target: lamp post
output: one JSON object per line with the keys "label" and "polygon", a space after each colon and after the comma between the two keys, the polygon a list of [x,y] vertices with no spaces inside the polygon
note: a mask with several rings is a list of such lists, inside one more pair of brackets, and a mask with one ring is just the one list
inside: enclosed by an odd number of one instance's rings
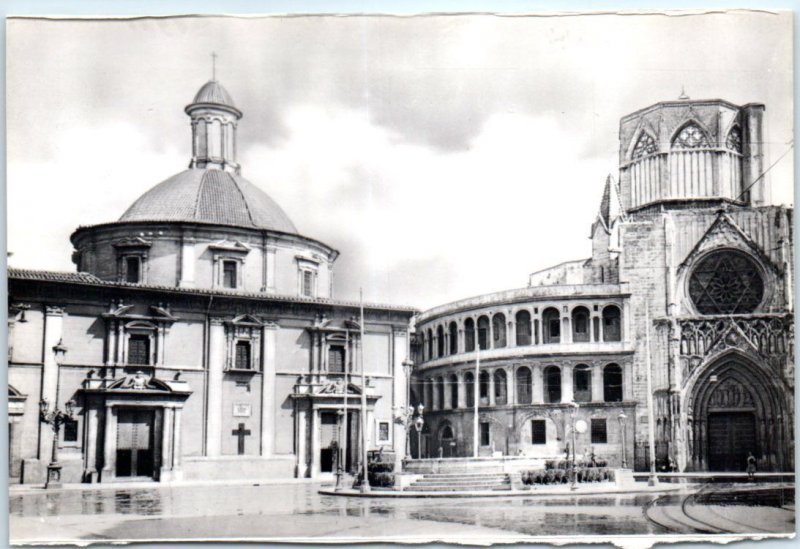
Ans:
{"label": "lamp post", "polygon": [[[47,467],[47,476],[45,484],[45,488],[57,488],[61,486],[61,465],[58,461],[58,446],[59,432],[62,425],[68,421],[73,419],[73,413],[75,404],[73,400],[68,401],[65,405],[65,411],[61,411],[58,407],[58,391],[56,382],[56,401],[53,405],[53,410],[50,409],[50,404],[46,398],[42,398],[39,403],[40,413],[40,421],[51,426],[53,430],[53,436],[51,460]],[[61,368],[67,349],[60,340],[52,349],[57,367]]]}
{"label": "lamp post", "polygon": [[571,424],[572,453],[571,466],[571,481],[570,490],[577,490],[576,477],[576,453],[575,455],[576,447],[576,416],[579,405],[573,401],[569,403],[571,410],[570,414]]}
{"label": "lamp post", "polygon": [[402,366],[405,374],[406,382],[406,406],[407,414],[405,422],[406,433],[405,454],[406,459],[410,459],[410,428],[411,418],[413,415],[413,408],[410,404],[410,390],[411,380],[410,376],[413,368],[413,363],[408,357],[403,361]]}
{"label": "lamp post", "polygon": [[424,426],[424,417],[423,419],[424,405],[420,402],[417,409],[418,411],[418,415],[414,423],[417,432],[418,444],[418,459],[422,459],[421,437],[421,433]]}
{"label": "lamp post", "polygon": [[623,469],[627,469],[626,452],[626,436],[625,421],[628,417],[621,411],[618,417],[620,425],[622,446],[621,450],[622,458],[621,465]]}
{"label": "lamp post", "polygon": [[[336,478],[335,491],[339,491],[341,489],[342,467],[342,452],[337,442],[335,449],[334,458],[336,462]],[[342,429],[343,417],[346,422],[346,416],[343,410],[339,410],[337,413],[338,419],[337,425],[338,427],[337,440],[341,440],[342,434]]]}

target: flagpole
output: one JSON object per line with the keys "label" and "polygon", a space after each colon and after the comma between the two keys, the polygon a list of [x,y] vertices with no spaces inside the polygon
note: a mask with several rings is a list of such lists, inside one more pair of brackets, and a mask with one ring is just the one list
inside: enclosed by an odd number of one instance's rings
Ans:
{"label": "flagpole", "polygon": [[363,291],[360,287],[360,355],[362,383],[361,394],[361,405],[362,427],[361,431],[362,447],[362,471],[363,475],[362,479],[361,488],[361,492],[369,492],[370,488],[368,476],[367,453],[367,428],[368,424],[366,414],[367,414],[366,381],[364,355],[364,320],[363,297]]}
{"label": "flagpole", "polygon": [[[347,469],[346,465],[348,441],[349,436],[348,421],[348,375],[349,365],[352,360],[350,353],[346,350],[345,362],[343,366],[344,374],[343,405],[343,434],[341,442],[341,457],[339,466],[339,470],[343,470],[345,475],[347,474]],[[350,332],[348,328],[346,331],[346,341],[350,343]]]}
{"label": "flagpole", "polygon": [[473,404],[474,410],[473,433],[473,442],[474,450],[473,454],[476,459],[478,457],[479,447],[479,399],[480,387],[479,383],[480,373],[480,347],[478,342],[476,349],[476,359],[475,372],[473,386]]}
{"label": "flagpole", "polygon": [[649,453],[650,463],[650,475],[648,479],[648,485],[653,486],[658,483],[656,474],[655,453],[654,417],[652,387],[650,329],[649,300],[645,300],[646,342],[646,370],[647,392],[648,420]]}

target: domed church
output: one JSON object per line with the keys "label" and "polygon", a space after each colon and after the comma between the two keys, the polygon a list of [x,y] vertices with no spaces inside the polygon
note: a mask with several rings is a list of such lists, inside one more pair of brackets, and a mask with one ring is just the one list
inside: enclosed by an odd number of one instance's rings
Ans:
{"label": "domed church", "polygon": [[619,128],[619,177],[607,179],[597,215],[590,227],[592,256],[531,273],[526,287],[460,300],[425,311],[416,318],[416,351],[412,403],[425,405],[426,433],[411,439],[412,455],[435,458],[485,456],[554,459],[572,451],[587,458],[600,456],[612,466],[675,471],[744,471],[751,452],[760,471],[792,471],[794,450],[793,259],[792,209],[768,205],[762,104],[736,105],[724,100],[691,100],[683,95],[679,100],[661,102],[622,117]]}
{"label": "domed church", "polygon": [[[405,446],[405,431],[394,419],[394,409],[405,406],[406,380],[402,365],[409,353],[408,327],[413,308],[364,304],[364,326],[360,319],[360,304],[333,299],[333,267],[339,251],[318,240],[302,235],[284,210],[258,186],[244,178],[237,157],[237,127],[244,116],[223,86],[214,79],[202,86],[185,110],[191,122],[191,159],[187,169],[164,180],[139,197],[115,222],[77,228],[71,237],[76,273],[9,269],[9,384],[10,474],[11,482],[43,483],[52,457],[57,452],[61,482],[113,482],[129,480],[324,478],[334,473],[336,449],[341,448],[344,469],[355,471],[366,440],[367,450],[399,448],[398,461]],[[55,410],[72,411],[56,434],[44,419]],[[366,400],[366,417],[360,416],[360,399]]]}

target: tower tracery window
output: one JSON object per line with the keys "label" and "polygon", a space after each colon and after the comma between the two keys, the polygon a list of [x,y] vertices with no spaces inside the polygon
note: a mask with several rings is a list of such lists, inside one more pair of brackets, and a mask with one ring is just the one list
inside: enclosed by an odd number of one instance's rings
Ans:
{"label": "tower tracery window", "polygon": [[686,149],[705,148],[710,147],[708,139],[702,129],[695,124],[691,123],[684,126],[672,143],[672,148],[677,149]]}
{"label": "tower tracery window", "polygon": [[742,152],[742,142],[741,131],[738,126],[734,126],[728,134],[726,141],[726,147],[730,150],[740,153]]}
{"label": "tower tracery window", "polygon": [[635,160],[654,153],[656,152],[656,145],[655,141],[651,135],[645,132],[643,132],[639,138],[633,150],[632,157]]}
{"label": "tower tracery window", "polygon": [[700,314],[744,314],[754,312],[761,302],[764,294],[764,282],[758,266],[752,259],[743,253],[731,250],[723,250],[713,252],[701,260],[691,275],[689,282],[689,296]]}

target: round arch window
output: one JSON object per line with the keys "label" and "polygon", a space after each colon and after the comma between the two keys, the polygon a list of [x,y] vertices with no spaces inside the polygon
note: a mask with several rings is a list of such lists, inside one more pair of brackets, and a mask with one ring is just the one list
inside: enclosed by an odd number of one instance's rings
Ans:
{"label": "round arch window", "polygon": [[692,272],[689,283],[689,296],[700,314],[744,314],[754,312],[761,302],[764,292],[764,282],[758,265],[746,254],[730,250],[722,250],[710,254],[703,259]]}

